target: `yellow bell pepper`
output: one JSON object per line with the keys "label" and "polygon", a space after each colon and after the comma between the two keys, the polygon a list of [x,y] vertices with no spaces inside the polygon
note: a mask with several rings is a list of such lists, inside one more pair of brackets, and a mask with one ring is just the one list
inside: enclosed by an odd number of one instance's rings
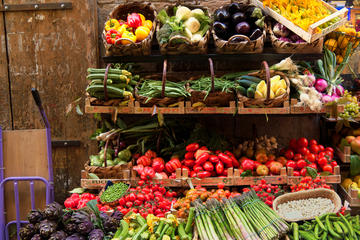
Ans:
{"label": "yellow bell pepper", "polygon": [[144,26],[151,30],[153,25],[152,21],[150,20],[146,20],[143,25]]}
{"label": "yellow bell pepper", "polygon": [[[121,44],[123,45],[127,45],[133,43],[137,42],[136,41],[136,37],[132,32],[126,31],[122,34],[121,38],[126,38],[122,40],[121,39]],[[129,40],[126,40],[127,39]]]}
{"label": "yellow bell pepper", "polygon": [[119,30],[118,29],[120,26],[120,22],[119,24],[118,20],[114,19],[111,19],[107,21],[105,25],[105,30],[108,31],[111,29]]}
{"label": "yellow bell pepper", "polygon": [[138,27],[135,31],[136,40],[138,41],[142,41],[143,40],[148,36],[150,31],[147,27],[143,26],[139,26],[141,27]]}
{"label": "yellow bell pepper", "polygon": [[128,26],[126,24],[122,24],[118,29],[118,31],[120,35],[121,37],[122,35],[125,31],[127,31]]}
{"label": "yellow bell pepper", "polygon": [[143,25],[146,19],[145,16],[139,13],[137,14],[140,16],[142,23]]}

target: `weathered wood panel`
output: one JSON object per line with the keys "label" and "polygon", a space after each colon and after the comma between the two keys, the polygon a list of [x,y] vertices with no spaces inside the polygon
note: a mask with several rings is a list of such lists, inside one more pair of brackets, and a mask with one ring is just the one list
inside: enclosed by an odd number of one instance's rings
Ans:
{"label": "weathered wood panel", "polygon": [[[53,140],[80,140],[82,144],[79,148],[61,148],[53,149],[56,199],[60,201],[66,196],[66,191],[80,184],[80,172],[87,158],[89,147],[89,137],[94,129],[94,123],[91,116],[79,116],[71,115],[66,118],[65,113],[66,105],[83,95],[86,84],[86,69],[91,66],[96,67],[98,58],[97,49],[96,27],[97,19],[95,0],[75,0],[73,4],[73,10],[56,11],[12,12],[6,13],[6,25],[8,44],[12,101],[14,129],[42,128],[41,119],[30,92],[31,87],[38,88],[51,125]],[[5,0],[6,4],[34,3],[29,0]],[[58,0],[44,0],[40,3],[61,2]]]}

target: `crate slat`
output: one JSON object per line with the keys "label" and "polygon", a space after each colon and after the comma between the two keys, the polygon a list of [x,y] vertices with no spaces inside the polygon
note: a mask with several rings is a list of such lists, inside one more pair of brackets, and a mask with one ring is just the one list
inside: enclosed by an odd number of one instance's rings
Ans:
{"label": "crate slat", "polygon": [[348,202],[350,207],[360,207],[360,200],[358,196],[358,191],[359,190],[350,188],[348,191],[345,189],[340,184],[339,189],[339,194],[342,198]]}
{"label": "crate slat", "polygon": [[238,109],[238,113],[241,114],[290,114],[290,109],[289,102],[287,101],[285,101],[282,107],[263,108],[259,107],[258,108],[254,107],[255,108],[249,107],[245,107],[243,103],[241,102],[238,103],[239,108]]}
{"label": "crate slat", "polygon": [[344,151],[343,151],[338,147],[336,147],[336,153],[337,155],[343,163],[350,163],[351,149],[351,147],[349,146],[344,146]]}

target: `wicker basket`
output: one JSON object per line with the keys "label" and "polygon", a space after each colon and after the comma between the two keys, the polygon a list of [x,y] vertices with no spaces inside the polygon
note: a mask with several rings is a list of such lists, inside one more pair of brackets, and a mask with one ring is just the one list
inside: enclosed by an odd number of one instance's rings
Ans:
{"label": "wicker basket", "polygon": [[210,58],[209,57],[209,62],[211,74],[212,85],[212,89],[206,98],[207,91],[196,91],[192,89],[188,83],[187,88],[191,96],[190,98],[192,106],[195,103],[201,102],[205,104],[207,106],[214,107],[212,106],[220,107],[229,106],[229,101],[234,101],[235,97],[234,93],[232,92],[215,92],[214,82],[215,78],[213,63],[212,59]]}
{"label": "wicker basket", "polygon": [[[107,188],[107,184],[106,184],[99,193],[99,199],[101,203],[109,206],[113,208],[117,207],[119,204],[119,202],[118,202],[120,198],[112,202],[104,202],[100,200],[100,198],[103,193]],[[130,184],[127,184],[129,187],[130,189]]]}
{"label": "wicker basket", "polygon": [[269,35],[269,38],[273,47],[274,51],[277,53],[318,53],[322,53],[323,49],[324,38],[323,37],[311,43],[304,42],[302,43],[294,43],[282,41],[277,38],[273,32],[273,27],[272,23],[268,23],[267,26],[267,31]]}
{"label": "wicker basket", "polygon": [[[240,94],[240,93],[237,94],[238,98],[238,100],[244,104],[244,106],[251,107],[266,107],[264,108],[277,107],[282,106],[284,102],[289,100],[290,88],[290,84],[289,80],[285,74],[281,72],[277,71],[270,70],[266,61],[263,61],[262,64],[263,69],[257,72],[247,74],[250,76],[254,76],[266,80],[267,88],[267,97],[262,99],[249,98]],[[286,93],[280,96],[270,99],[270,95],[271,83],[270,78],[276,75],[280,75],[282,79],[284,79],[287,85]]]}
{"label": "wicker basket", "polygon": [[105,165],[104,167],[96,166],[91,166],[90,164],[90,160],[86,162],[84,166],[87,173],[92,173],[96,175],[100,178],[117,179],[122,179],[126,180],[124,176],[126,174],[129,180],[132,166],[132,163],[130,162],[127,164],[111,166],[106,166],[106,156],[108,145],[110,140],[107,140],[106,145],[105,143],[104,158]]}
{"label": "wicker basket", "polygon": [[[169,97],[165,97],[165,89],[167,78],[167,61],[165,58],[163,65],[163,73],[160,75],[156,75],[148,76],[148,78],[151,77],[151,79],[156,78],[161,78],[162,80],[162,89],[161,98],[153,98],[148,101],[147,102],[148,98],[140,95],[138,93],[138,89],[136,86],[135,91],[135,99],[139,102],[141,106],[148,107],[150,107],[156,105],[161,107],[165,107],[185,100],[185,98],[183,97],[175,97],[177,98]],[[181,81],[178,79],[172,79],[175,81]]]}
{"label": "wicker basket", "polygon": [[[167,43],[159,44],[161,54],[164,55],[190,54],[206,54],[208,49],[208,44],[210,37],[210,30],[208,30],[203,37],[199,42],[191,42],[187,37],[179,35],[171,37]],[[180,5],[185,6],[191,9],[199,8],[203,10],[209,17],[207,8],[198,5],[180,4],[179,3],[173,6],[165,6],[165,10],[171,17],[173,14],[173,8]],[[160,22],[157,26],[157,31],[160,31]],[[178,43],[179,40],[182,40],[182,42]]]}
{"label": "wicker basket", "polygon": [[321,188],[317,189],[314,189],[303,191],[285,194],[276,198],[273,203],[273,209],[285,220],[289,222],[303,221],[308,220],[315,219],[313,218],[305,218],[289,219],[285,217],[280,215],[278,211],[278,207],[279,205],[290,201],[297,200],[305,199],[322,197],[323,198],[327,198],[331,200],[333,202],[334,206],[332,213],[336,213],[340,210],[341,206],[342,206],[340,197],[338,195],[335,191],[327,189]]}
{"label": "wicker basket", "polygon": [[[104,46],[106,50],[106,56],[123,56],[134,55],[132,56],[151,55],[151,48],[152,40],[156,27],[156,12],[154,6],[150,3],[132,2],[134,3],[128,3],[119,5],[113,9],[109,16],[110,19],[117,19],[117,20],[121,19],[126,20],[128,14],[134,12],[140,13],[144,15],[146,19],[153,20],[153,26],[149,34],[145,39],[140,42],[135,43],[128,39],[132,43],[128,45],[114,44],[116,45],[108,44],[106,41],[106,32],[104,29],[102,36]],[[119,40],[125,40],[124,38],[120,38]]]}

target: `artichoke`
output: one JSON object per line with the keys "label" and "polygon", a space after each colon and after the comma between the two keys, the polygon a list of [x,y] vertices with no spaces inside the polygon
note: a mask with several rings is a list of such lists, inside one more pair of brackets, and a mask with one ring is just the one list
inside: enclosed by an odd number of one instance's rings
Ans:
{"label": "artichoke", "polygon": [[66,239],[67,235],[64,231],[60,230],[62,231],[58,231],[52,234],[51,235],[49,239],[50,240],[61,240]]}
{"label": "artichoke", "polygon": [[63,214],[63,208],[59,203],[55,202],[52,203],[46,206],[46,208],[44,210],[43,214],[46,219],[53,220],[57,220],[61,218]]}
{"label": "artichoke", "polygon": [[83,211],[77,211],[73,213],[71,217],[71,222],[77,224],[77,232],[82,234],[86,235],[91,232],[94,228],[94,226],[92,222],[89,214]]}
{"label": "artichoke", "polygon": [[85,221],[77,225],[77,229],[80,234],[82,234],[86,235],[90,233],[94,228],[94,227],[93,223],[89,220],[87,221]]}
{"label": "artichoke", "polygon": [[31,211],[28,215],[27,217],[30,223],[34,224],[38,223],[43,220],[43,213],[41,211],[37,210],[31,210]]}
{"label": "artichoke", "polygon": [[56,231],[57,225],[54,221],[46,220],[42,220],[39,226],[39,232],[42,237],[46,238],[50,237],[50,235]]}
{"label": "artichoke", "polygon": [[122,220],[124,215],[119,211],[115,210],[112,214],[111,217],[112,217],[119,221]]}
{"label": "artichoke", "polygon": [[30,239],[33,240],[41,240],[41,235],[40,234],[36,234]]}
{"label": "artichoke", "polygon": [[72,234],[77,232],[77,224],[73,223],[69,223],[65,225],[64,228],[65,232],[69,234]]}
{"label": "artichoke", "polygon": [[67,237],[66,240],[85,240],[87,239],[83,236],[77,233],[73,234]]}
{"label": "artichoke", "polygon": [[100,229],[95,229],[91,231],[88,237],[89,240],[103,240],[104,238],[104,234],[102,230]]}
{"label": "artichoke", "polygon": [[120,220],[118,220],[115,218],[110,216],[103,212],[100,212],[100,216],[103,223],[104,229],[107,232],[115,232],[120,224]]}
{"label": "artichoke", "polygon": [[36,232],[35,228],[33,224],[27,224],[27,225],[21,228],[19,232],[20,239],[25,240],[30,240]]}

